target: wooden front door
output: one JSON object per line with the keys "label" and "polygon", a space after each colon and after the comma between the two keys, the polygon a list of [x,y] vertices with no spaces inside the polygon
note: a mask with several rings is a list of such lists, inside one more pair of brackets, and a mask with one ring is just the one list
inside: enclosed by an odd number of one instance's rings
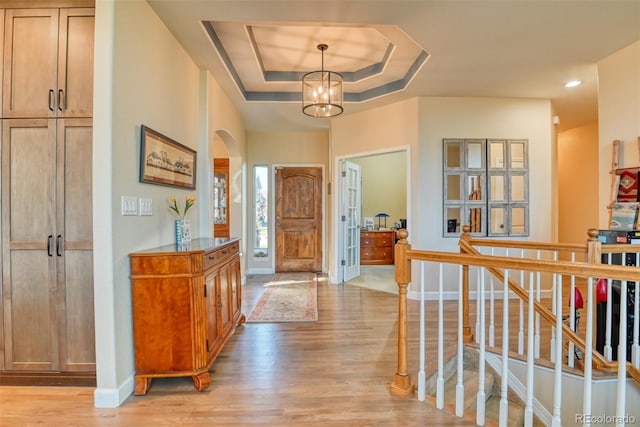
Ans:
{"label": "wooden front door", "polygon": [[322,169],[318,167],[284,167],[277,168],[275,181],[276,191],[276,272],[287,271],[307,271],[311,272],[322,271]]}

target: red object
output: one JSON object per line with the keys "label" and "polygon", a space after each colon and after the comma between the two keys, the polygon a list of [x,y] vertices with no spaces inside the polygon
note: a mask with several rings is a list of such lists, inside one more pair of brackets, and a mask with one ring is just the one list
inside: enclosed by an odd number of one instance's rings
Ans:
{"label": "red object", "polygon": [[[584,303],[583,300],[582,295],[578,288],[574,288],[574,295],[575,309],[580,309],[584,307]],[[569,306],[571,303],[571,299],[569,299]]]}
{"label": "red object", "polygon": [[596,301],[597,303],[606,302],[607,300],[607,283],[606,279],[602,278],[597,281],[596,288]]}

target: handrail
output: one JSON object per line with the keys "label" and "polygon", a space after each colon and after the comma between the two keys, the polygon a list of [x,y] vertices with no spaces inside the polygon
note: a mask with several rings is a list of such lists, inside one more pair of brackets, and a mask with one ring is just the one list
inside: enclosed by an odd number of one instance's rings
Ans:
{"label": "handrail", "polygon": [[[535,299],[533,303],[535,312],[541,315],[541,317],[553,326],[556,326],[556,316]],[[613,364],[609,362],[599,353],[593,350],[593,363],[597,368],[609,371],[608,367],[613,371],[617,366],[617,362]],[[583,350],[586,351],[586,343],[570,328],[566,324],[562,324],[563,333]],[[508,282],[510,290],[526,303],[530,302],[527,291],[521,287],[510,278]],[[504,273],[494,267],[488,267],[484,264],[488,271],[501,281],[504,280]],[[469,243],[461,239],[460,246],[466,251],[476,254],[479,253]],[[569,263],[554,262],[553,265],[555,268],[548,270],[542,270],[545,271],[558,272],[558,264],[573,264]],[[630,269],[634,269],[640,281],[640,272],[637,268],[627,267]],[[535,262],[526,262],[532,266]]]}
{"label": "handrail", "polygon": [[[400,230],[396,233],[399,239],[395,248],[395,276],[399,289],[398,354],[398,369],[390,390],[397,395],[406,396],[413,392],[414,386],[407,368],[408,341],[407,336],[407,289],[411,279],[411,260],[436,262],[461,265],[463,278],[462,289],[464,302],[463,313],[463,335],[467,343],[472,338],[469,322],[468,295],[468,266],[483,267],[500,280],[504,280],[504,274],[500,269],[546,272],[583,278],[594,278],[605,277],[609,279],[640,282],[640,269],[636,267],[599,264],[601,253],[629,252],[629,244],[623,252],[624,245],[609,245],[605,248],[596,241],[597,230],[591,229],[589,233],[590,239],[586,245],[574,244],[557,245],[538,242],[509,242],[494,240],[471,239],[467,232],[462,235],[459,244],[461,253],[418,250],[413,250],[407,240],[408,234],[406,230]],[[575,262],[528,259],[508,257],[482,255],[472,245],[481,246],[508,247],[547,250],[560,250],[584,252],[588,262]],[[615,371],[618,365],[618,361],[608,361],[594,349],[592,349],[592,366],[605,371]],[[540,303],[534,299],[534,310],[546,321],[556,326],[556,316]],[[564,323],[561,332],[586,352],[586,342]],[[529,303],[528,293],[509,278],[508,286],[522,301]],[[640,370],[627,361],[627,372],[630,376],[640,382]]]}
{"label": "handrail", "polygon": [[469,238],[470,245],[482,247],[492,247],[511,248],[535,250],[553,250],[561,252],[578,252],[586,254],[588,250],[588,246],[585,244],[558,244],[546,242],[526,241],[510,241],[485,239]]}
{"label": "handrail", "polygon": [[[524,261],[524,265],[530,264],[532,270],[536,270],[571,275],[584,278],[593,277],[606,277],[613,279],[632,281],[638,281],[637,277],[640,276],[640,268],[629,266],[606,267],[607,265],[588,263],[553,261],[553,269],[547,269],[537,265],[537,261],[513,258],[512,263],[512,268],[523,269],[518,261]],[[541,242],[519,242],[473,239],[469,237],[468,230],[460,240],[459,245],[463,251],[482,256],[473,246],[538,249],[545,250],[584,250],[588,251],[589,245],[573,244],[549,244]],[[619,361],[607,361],[595,348],[591,348],[593,366],[600,370],[607,372],[617,372]],[[598,245],[598,252],[602,254],[627,253],[631,252],[629,244],[608,244],[606,245]],[[546,321],[554,327],[556,323],[556,316],[536,300],[534,302],[534,310]],[[570,327],[562,323],[563,334],[586,352],[586,343]],[[528,293],[516,283],[509,278],[508,283],[510,290],[526,303],[528,303]],[[626,361],[627,373],[640,384],[640,369],[636,368],[631,362]],[[584,266],[588,266],[583,273],[577,274],[573,268],[565,272],[562,267],[572,266]],[[504,274],[495,268],[489,266],[488,270],[499,280],[504,280]],[[588,233],[591,242],[596,240],[597,230],[591,228]],[[487,267],[489,264],[475,264],[470,262],[467,264]],[[468,292],[467,292],[465,304],[468,308]],[[468,323],[462,327],[470,331]],[[471,335],[467,340],[473,339]],[[599,274],[593,274],[599,271]]]}

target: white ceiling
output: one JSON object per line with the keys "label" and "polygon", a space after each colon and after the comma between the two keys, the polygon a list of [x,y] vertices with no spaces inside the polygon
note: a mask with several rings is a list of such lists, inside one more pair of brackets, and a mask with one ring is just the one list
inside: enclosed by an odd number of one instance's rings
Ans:
{"label": "white ceiling", "polygon": [[[362,1],[350,0],[328,1],[306,0],[275,1],[265,0],[147,0],[152,7],[198,65],[210,70],[244,118],[247,129],[254,131],[295,131],[328,128],[329,119],[315,119],[303,115],[300,100],[300,75],[320,69],[321,55],[316,46],[321,42],[329,45],[324,58],[325,68],[345,74],[345,115],[418,96],[550,98],[560,119],[559,132],[597,119],[597,62],[640,39],[640,0],[621,1],[551,0],[478,0],[420,1],[382,0]],[[565,89],[563,83],[574,78],[585,82],[577,88]]]}

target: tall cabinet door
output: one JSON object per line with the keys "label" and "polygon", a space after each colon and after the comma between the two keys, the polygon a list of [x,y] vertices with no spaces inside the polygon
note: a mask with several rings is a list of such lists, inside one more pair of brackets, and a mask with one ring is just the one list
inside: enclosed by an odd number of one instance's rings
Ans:
{"label": "tall cabinet door", "polygon": [[4,38],[4,52],[3,111],[4,117],[17,118],[52,117],[92,117],[94,22],[94,8],[64,8],[62,9],[7,9],[6,14]]}
{"label": "tall cabinet door", "polygon": [[93,58],[94,52],[94,8],[69,8],[71,9],[60,9],[59,27],[58,79],[56,99],[58,117],[91,117],[93,100],[93,61],[86,58]]}
{"label": "tall cabinet door", "polygon": [[57,167],[55,257],[56,261],[60,354],[60,371],[95,371],[95,360],[93,274],[92,207],[92,119],[59,119],[57,129]]}
{"label": "tall cabinet door", "polygon": [[56,261],[55,250],[55,211],[56,137],[55,120],[49,119],[3,120],[2,155],[2,283],[4,334],[4,352],[5,370],[57,370],[58,362]]}
{"label": "tall cabinet door", "polygon": [[7,9],[5,20],[4,51],[3,116],[15,118],[56,117],[57,77],[58,35],[58,9]]}
{"label": "tall cabinet door", "polygon": [[4,370],[62,371],[95,371],[94,313],[93,309],[92,196],[92,124],[90,119],[4,119],[3,124],[2,153],[2,227]]}

